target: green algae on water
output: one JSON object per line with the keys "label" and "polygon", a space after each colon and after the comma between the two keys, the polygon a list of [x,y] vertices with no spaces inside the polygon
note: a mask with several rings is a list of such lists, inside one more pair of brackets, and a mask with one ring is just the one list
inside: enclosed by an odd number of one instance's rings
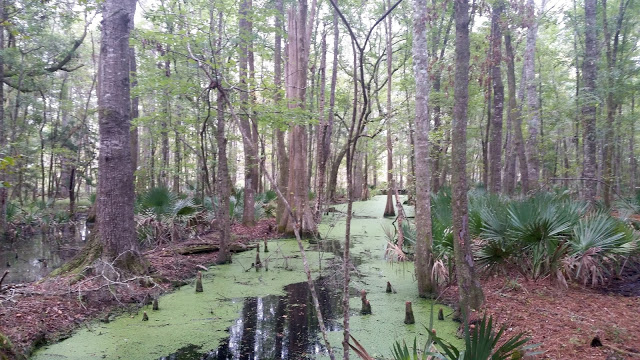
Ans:
{"label": "green algae on water", "polygon": [[[145,322],[141,322],[142,312],[134,317],[122,316],[108,324],[100,323],[91,324],[68,339],[41,349],[32,358],[38,360],[55,358],[74,359],[156,359],[186,348],[212,350],[224,343],[230,347],[232,342],[240,341],[235,335],[230,338],[229,329],[237,325],[247,297],[283,296],[287,285],[307,281],[296,240],[271,240],[270,253],[263,253],[262,263],[269,263],[269,270],[254,271],[251,266],[256,260],[253,252],[236,253],[232,264],[214,266],[202,278],[206,292],[196,294],[192,283],[162,297],[163,307]],[[353,336],[376,358],[390,358],[393,341],[412,342],[415,337],[419,343],[426,338],[431,314],[442,309],[447,316],[452,310],[417,296],[417,287],[412,263],[390,263],[383,258],[387,240],[383,226],[390,226],[393,220],[383,218],[384,196],[378,196],[369,201],[354,203],[352,262],[357,265],[357,270],[352,276],[352,289],[366,289],[367,297],[375,311],[370,315],[360,316],[361,301],[359,292],[355,291],[350,298],[350,328]],[[318,227],[324,239],[319,251],[307,250],[307,256],[315,278],[320,275],[340,279],[341,266],[331,266],[340,264],[341,245],[344,238],[344,214],[333,213]],[[450,320],[434,322],[437,332],[453,343],[460,343],[454,336],[458,325]],[[339,358],[341,351],[342,331],[340,326],[332,326],[329,333],[329,339]],[[416,324],[404,325],[404,308],[406,300],[412,302]],[[272,338],[280,334],[269,333],[273,327],[258,324],[263,338]],[[341,313],[335,312],[331,321],[341,325]],[[395,292],[386,293],[387,282],[391,283]],[[329,357],[322,354],[313,354],[311,358],[322,359]],[[319,342],[315,349],[321,349],[320,336],[311,340]]]}

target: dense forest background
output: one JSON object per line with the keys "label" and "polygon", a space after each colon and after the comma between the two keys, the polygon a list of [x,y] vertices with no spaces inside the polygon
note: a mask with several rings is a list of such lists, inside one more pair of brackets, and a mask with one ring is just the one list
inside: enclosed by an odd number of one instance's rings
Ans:
{"label": "dense forest background", "polygon": [[[286,130],[294,123],[304,133],[307,190],[333,201],[345,194],[344,146],[348,133],[348,122],[354,112],[353,91],[361,93],[355,71],[362,71],[367,94],[366,108],[355,108],[356,113],[366,112],[366,122],[354,159],[355,200],[366,196],[366,190],[386,189],[388,165],[398,189],[412,189],[416,163],[414,153],[415,80],[412,53],[411,3],[402,1],[386,22],[377,26],[361,49],[351,45],[350,34],[362,42],[370,25],[388,9],[385,3],[340,3],[340,9],[351,30],[345,31],[340,19],[334,19],[331,2],[313,2],[309,10],[317,14],[308,25],[308,61],[304,97],[298,109],[291,109],[285,100],[283,84],[291,75],[283,72],[287,31],[284,10],[292,5],[269,2],[182,2],[162,1],[139,3],[131,39],[134,108],[132,126],[137,191],[163,186],[177,193],[193,192],[200,198],[216,193],[216,105],[208,74],[197,61],[216,70],[250,133],[256,149],[247,148],[235,123],[226,126],[231,183],[239,190],[246,186],[245,177],[254,177],[245,194],[264,192],[272,187],[255,162],[262,161],[273,174],[287,171],[278,166],[287,151]],[[633,194],[636,185],[635,122],[637,7],[633,1],[597,3],[595,66],[598,71],[592,92],[585,77],[585,4],[564,2],[545,4],[497,1],[471,4],[467,170],[470,184],[509,194],[531,192],[543,187],[560,186],[576,193],[593,191],[609,205],[616,194]],[[2,51],[4,85],[1,130],[4,188],[9,204],[49,203],[70,197],[87,198],[96,191],[98,142],[96,81],[100,34],[97,3],[83,2],[28,3],[4,1]],[[454,42],[453,1],[434,1],[428,4],[426,46],[428,54],[431,182],[434,193],[450,182],[454,76]],[[595,103],[595,127],[585,123],[583,106],[587,102]]]}

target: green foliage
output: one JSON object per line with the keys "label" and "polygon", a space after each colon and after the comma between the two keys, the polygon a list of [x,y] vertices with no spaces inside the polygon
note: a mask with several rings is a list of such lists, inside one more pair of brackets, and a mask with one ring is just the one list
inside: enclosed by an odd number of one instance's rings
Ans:
{"label": "green foliage", "polygon": [[433,310],[432,310],[428,334],[428,338],[422,351],[418,350],[415,337],[412,351],[407,347],[406,343],[395,342],[392,351],[394,360],[425,360],[429,359],[452,360],[496,360],[519,359],[525,356],[538,354],[528,351],[538,346],[534,345],[524,346],[530,340],[521,333],[517,334],[501,342],[505,329],[504,325],[495,333],[492,316],[487,319],[486,315],[474,326],[465,325],[464,348],[459,348],[440,337],[433,329]]}
{"label": "green foliage", "polygon": [[441,352],[429,354],[444,360],[506,360],[512,358],[513,355],[531,348],[521,350],[530,339],[524,337],[524,333],[519,333],[508,339],[498,347],[498,344],[504,333],[505,329],[503,326],[496,334],[493,328],[493,320],[491,316],[487,321],[486,314],[481,321],[472,329],[465,327],[465,345],[464,349],[458,349],[457,347],[433,334],[433,341]]}
{"label": "green foliage", "polygon": [[20,210],[18,206],[15,204],[11,202],[10,201],[7,205],[6,210],[6,218],[7,222],[11,223],[16,217],[16,216],[20,214]]}
{"label": "green foliage", "polygon": [[137,214],[136,218],[139,238],[148,242],[177,240],[190,235],[195,231],[194,226],[202,209],[195,201],[192,197],[180,197],[164,187],[159,187],[150,189],[145,193],[138,196],[135,209]]}
{"label": "green foliage", "polygon": [[573,230],[573,235],[567,243],[569,256],[565,263],[567,270],[575,279],[582,281],[585,285],[590,282],[593,286],[604,282],[606,276],[621,257],[631,255],[637,248],[637,236],[626,224],[604,213],[599,213],[580,220]]}
{"label": "green foliage", "polygon": [[[418,354],[417,341],[415,337],[412,350],[411,352],[404,341],[401,345],[397,340],[393,346],[393,356],[395,360],[427,360],[429,356],[424,353]],[[428,340],[427,343],[431,343]]]}
{"label": "green foliage", "polygon": [[586,217],[587,204],[571,200],[566,193],[557,194],[543,193],[531,197],[518,200],[482,201],[472,198],[471,203],[482,203],[477,209],[482,227],[475,253],[479,265],[489,271],[503,270],[507,267],[514,267],[527,276],[535,278],[551,275],[562,284],[566,285],[566,277],[595,285],[604,282],[606,276],[611,274],[611,270],[618,260],[633,253],[637,246],[636,237],[631,227],[603,211]]}
{"label": "green foliage", "polygon": [[148,190],[147,192],[138,197],[136,209],[138,213],[149,211],[158,216],[165,215],[170,213],[178,197],[168,189],[163,187],[157,187]]}

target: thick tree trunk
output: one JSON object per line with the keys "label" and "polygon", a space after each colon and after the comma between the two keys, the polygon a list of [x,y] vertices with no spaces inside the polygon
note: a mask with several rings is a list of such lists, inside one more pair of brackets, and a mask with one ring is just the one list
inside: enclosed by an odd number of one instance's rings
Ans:
{"label": "thick tree trunk", "polygon": [[416,84],[415,116],[414,120],[415,126],[415,152],[416,160],[415,178],[416,192],[415,221],[418,225],[416,231],[416,250],[415,267],[419,296],[423,297],[432,296],[437,292],[437,283],[433,280],[431,275],[434,261],[432,251],[431,205],[430,188],[431,176],[430,172],[429,115],[428,107],[430,86],[430,82],[428,70],[429,66],[427,47],[427,32],[426,26],[428,10],[426,0],[413,0],[413,67]]}
{"label": "thick tree trunk", "polygon": [[599,55],[597,39],[597,0],[585,0],[585,54],[582,69],[583,80],[581,93],[583,98],[583,103],[581,109],[583,129],[583,152],[584,150],[582,177],[586,179],[583,186],[584,191],[583,194],[584,198],[592,205],[595,201],[597,187],[596,176],[596,107],[598,103],[598,96],[596,87],[597,73],[597,60]]}
{"label": "thick tree trunk", "polygon": [[[307,177],[307,149],[308,134],[305,125],[293,124],[289,132],[289,151],[290,149],[288,187],[289,201],[293,209],[293,215],[296,219],[291,219],[286,216],[286,233],[293,233],[293,226],[298,223],[300,233],[304,236],[314,236],[318,231],[308,203],[309,185]],[[306,0],[300,0],[297,6],[289,10],[288,27],[288,55],[286,65],[287,72],[286,85],[286,97],[289,103],[289,109],[303,108],[306,90],[309,43],[307,31],[311,31],[307,24],[307,5]],[[310,24],[313,24],[313,5]]]}
{"label": "thick tree trunk", "polygon": [[489,180],[488,189],[494,193],[499,193],[501,189],[502,136],[503,109],[504,103],[504,88],[502,80],[501,61],[502,63],[502,41],[501,18],[504,8],[504,3],[500,0],[493,4],[491,20],[491,76],[493,83],[493,112],[491,122],[489,148]]}
{"label": "thick tree trunk", "polygon": [[144,269],[140,268],[137,236],[134,219],[134,192],[130,129],[131,111],[130,90],[129,35],[132,28],[136,2],[132,0],[108,0],[104,3],[99,71],[98,106],[100,141],[98,180],[97,209],[98,232],[103,248],[103,258],[108,261],[115,261],[118,266],[127,270],[139,272]]}
{"label": "thick tree trunk", "polygon": [[469,34],[469,5],[468,0],[455,0],[455,20],[456,30],[455,53],[455,67],[454,102],[452,132],[452,216],[456,270],[459,292],[460,309],[463,317],[469,317],[469,309],[478,309],[482,304],[484,300],[483,292],[476,276],[469,230],[469,221],[467,191],[466,164],[467,122],[470,51]]}

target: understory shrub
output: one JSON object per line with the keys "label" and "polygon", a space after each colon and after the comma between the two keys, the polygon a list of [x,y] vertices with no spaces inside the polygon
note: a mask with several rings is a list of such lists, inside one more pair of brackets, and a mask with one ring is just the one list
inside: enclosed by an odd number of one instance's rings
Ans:
{"label": "understory shrub", "polygon": [[[560,284],[566,287],[566,281],[570,279],[595,286],[603,283],[610,278],[625,258],[638,252],[638,236],[631,219],[613,216],[607,211],[589,208],[584,202],[572,200],[567,193],[540,193],[524,198],[510,198],[489,194],[480,187],[469,191],[469,231],[474,240],[474,255],[479,267],[489,272],[503,272],[513,268],[528,278],[538,279],[550,276]],[[440,280],[453,281],[454,268],[453,259],[453,237],[451,211],[451,191],[445,188],[431,198],[433,245],[435,263],[432,274]],[[410,228],[405,234],[416,233]],[[416,242],[413,238],[408,247]]]}

